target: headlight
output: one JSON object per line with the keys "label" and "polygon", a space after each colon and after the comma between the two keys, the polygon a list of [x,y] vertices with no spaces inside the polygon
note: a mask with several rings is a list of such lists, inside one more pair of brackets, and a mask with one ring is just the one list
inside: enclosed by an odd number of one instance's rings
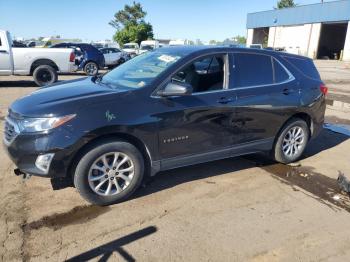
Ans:
{"label": "headlight", "polygon": [[74,118],[77,115],[74,114],[61,117],[40,118],[26,118],[24,119],[19,121],[19,126],[21,131],[28,132],[35,132],[46,131],[60,126]]}

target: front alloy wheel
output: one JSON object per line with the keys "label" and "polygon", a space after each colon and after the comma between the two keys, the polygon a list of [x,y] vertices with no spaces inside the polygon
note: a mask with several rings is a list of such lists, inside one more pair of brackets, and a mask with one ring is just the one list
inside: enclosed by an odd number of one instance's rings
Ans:
{"label": "front alloy wheel", "polygon": [[130,197],[140,185],[142,181],[144,173],[144,160],[142,155],[138,149],[133,145],[125,141],[116,141],[112,139],[100,141],[89,146],[77,164],[74,174],[74,184],[81,196],[89,202],[98,205],[109,205],[123,201]]}
{"label": "front alloy wheel", "polygon": [[107,196],[119,194],[129,186],[134,176],[134,166],[133,162],[129,156],[121,152],[110,152],[112,153],[107,153],[98,158],[92,165],[89,171],[88,179],[90,187],[95,193],[103,196]]}

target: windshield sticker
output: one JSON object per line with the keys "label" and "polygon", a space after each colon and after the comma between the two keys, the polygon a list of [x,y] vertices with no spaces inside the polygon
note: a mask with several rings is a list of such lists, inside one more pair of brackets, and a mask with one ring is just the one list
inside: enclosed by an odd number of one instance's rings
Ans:
{"label": "windshield sticker", "polygon": [[164,62],[168,63],[173,62],[177,60],[177,57],[172,56],[168,55],[160,55],[162,56],[158,57],[158,59]]}
{"label": "windshield sticker", "polygon": [[106,117],[108,122],[109,122],[116,118],[114,114],[112,112],[111,114],[109,110],[107,110],[105,114]]}

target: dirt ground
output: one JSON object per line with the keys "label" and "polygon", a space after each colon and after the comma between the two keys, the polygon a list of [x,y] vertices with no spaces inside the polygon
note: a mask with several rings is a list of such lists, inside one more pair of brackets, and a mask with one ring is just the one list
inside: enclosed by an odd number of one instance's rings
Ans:
{"label": "dirt ground", "polygon": [[[134,198],[126,202],[108,207],[94,207],[82,200],[74,188],[52,191],[49,180],[34,177],[26,181],[13,175],[13,165],[1,147],[0,152],[0,261],[79,261],[91,259],[97,261],[273,261],[347,261],[350,254],[350,198],[339,191],[336,180],[339,172],[350,176],[350,163],[349,159],[350,141],[348,136],[325,129],[317,139],[311,142],[302,160],[294,165],[280,165],[272,162],[262,155],[255,155],[224,160],[163,172],[139,190]],[[327,113],[327,122],[337,124],[350,124],[350,65],[344,63],[329,61],[316,61],[322,77],[330,89]],[[9,105],[12,101],[36,89],[30,77],[0,77],[0,130]],[[84,75],[59,76],[60,80],[76,78]]]}

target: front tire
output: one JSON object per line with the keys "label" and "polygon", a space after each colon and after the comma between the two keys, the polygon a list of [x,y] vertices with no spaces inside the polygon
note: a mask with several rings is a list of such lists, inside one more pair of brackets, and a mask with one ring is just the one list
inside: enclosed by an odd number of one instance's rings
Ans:
{"label": "front tire", "polygon": [[91,61],[87,63],[86,64],[84,67],[84,71],[86,74],[86,75],[90,76],[94,76],[98,74],[98,66],[95,62],[91,62]]}
{"label": "front tire", "polygon": [[138,149],[129,143],[121,141],[104,141],[99,143],[86,152],[77,165],[74,176],[74,184],[81,196],[86,200],[92,204],[104,206],[114,204],[125,200],[131,196],[140,185],[142,181],[144,173],[144,161],[142,156]]}
{"label": "front tire", "polygon": [[273,151],[273,156],[276,161],[285,164],[291,163],[297,161],[302,155],[305,149],[309,139],[310,134],[308,125],[304,120],[297,118],[293,118],[287,122],[279,134],[276,141]]}
{"label": "front tire", "polygon": [[41,65],[37,67],[36,67],[34,71],[33,72],[33,78],[35,82],[38,86],[44,86],[52,84],[58,80],[57,72],[52,66],[48,65]]}

